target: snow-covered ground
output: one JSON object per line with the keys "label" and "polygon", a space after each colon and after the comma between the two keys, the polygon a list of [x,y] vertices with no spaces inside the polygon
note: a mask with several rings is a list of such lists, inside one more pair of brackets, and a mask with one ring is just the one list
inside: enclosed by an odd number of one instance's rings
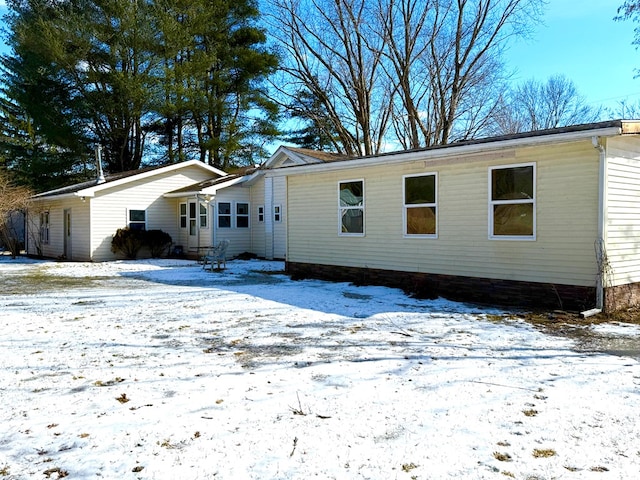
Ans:
{"label": "snow-covered ground", "polygon": [[[139,479],[530,479],[635,479],[640,471],[640,364],[633,358],[575,351],[571,340],[545,334],[516,318],[501,318],[501,312],[442,300],[424,301],[409,298],[398,290],[314,281],[292,281],[282,273],[282,262],[232,261],[225,272],[204,272],[195,262],[172,260],[120,262],[97,264],[44,262],[0,256],[0,478]],[[597,329],[638,335],[636,325],[604,325]]]}

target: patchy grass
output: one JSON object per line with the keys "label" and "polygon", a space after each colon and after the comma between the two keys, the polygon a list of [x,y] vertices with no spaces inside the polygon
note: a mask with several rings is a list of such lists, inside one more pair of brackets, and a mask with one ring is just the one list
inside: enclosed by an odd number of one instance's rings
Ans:
{"label": "patchy grass", "polygon": [[118,397],[116,397],[116,400],[122,404],[129,402],[130,400],[125,393],[123,393]]}
{"label": "patchy grass", "polygon": [[534,449],[533,452],[533,456],[536,458],[546,458],[551,457],[556,455],[556,451],[552,449]]}
{"label": "patchy grass", "polygon": [[86,288],[91,286],[94,282],[111,278],[102,276],[90,277],[80,277],[52,275],[47,272],[46,265],[36,269],[29,269],[28,271],[15,273],[0,277],[0,289],[5,295],[24,294],[33,294],[40,293],[44,291],[56,291],[79,288]]}
{"label": "patchy grass", "polygon": [[494,451],[493,456],[496,460],[503,462],[511,462],[512,460],[512,456],[507,453],[495,452]]}
{"label": "patchy grass", "polygon": [[412,462],[410,463],[406,463],[402,465],[402,471],[407,472],[409,472],[414,469],[418,467],[418,465],[417,465]]}

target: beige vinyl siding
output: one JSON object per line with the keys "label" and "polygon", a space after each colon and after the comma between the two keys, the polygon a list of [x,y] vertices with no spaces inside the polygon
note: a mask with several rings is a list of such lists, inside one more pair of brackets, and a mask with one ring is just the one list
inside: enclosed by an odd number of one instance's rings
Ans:
{"label": "beige vinyl siding", "polygon": [[176,171],[169,172],[98,192],[92,200],[91,221],[93,226],[91,244],[94,251],[93,261],[100,261],[110,260],[117,257],[111,251],[111,239],[117,229],[125,227],[128,223],[127,214],[128,209],[147,210],[147,229],[159,229],[168,233],[173,239],[179,237],[178,226],[178,203],[176,199],[163,197],[163,194],[210,178],[211,173],[195,166]]}
{"label": "beige vinyl siding", "polygon": [[[594,243],[597,233],[598,175],[598,154],[589,141],[552,147],[535,147],[497,153],[493,162],[491,154],[443,161],[427,161],[356,168],[332,172],[292,175],[288,177],[289,261],[326,264],[467,276],[591,286],[595,283],[596,268]],[[536,162],[537,184],[536,206],[537,218],[537,237],[535,241],[490,240],[488,222],[488,170],[490,166],[518,164]],[[438,172],[438,195],[437,210],[438,238],[404,238],[402,222],[402,176],[423,172]],[[364,237],[338,237],[337,183],[352,178],[364,178],[366,198]]]}
{"label": "beige vinyl siding", "polygon": [[287,227],[286,224],[287,214],[286,216],[287,194],[287,190],[286,177],[277,177],[273,179],[273,206],[279,205],[281,210],[280,213],[280,222],[274,222],[274,212],[272,207],[270,214],[273,224],[273,258],[280,259],[284,259],[286,255]]}
{"label": "beige vinyl siding", "polygon": [[90,240],[91,225],[90,222],[90,205],[88,200],[83,201],[77,198],[72,200],[69,204],[64,206],[64,208],[71,208],[71,233],[72,237],[71,244],[71,254],[68,260],[79,261],[91,261]]}
{"label": "beige vinyl siding", "polygon": [[[59,201],[47,201],[45,202],[37,202],[34,211],[32,240],[34,244],[39,243],[40,211],[49,211],[49,244],[40,244],[42,255],[47,258],[59,258],[63,253],[63,202]],[[36,251],[31,252],[36,254]]]}
{"label": "beige vinyl siding", "polygon": [[606,251],[611,268],[612,277],[605,279],[613,285],[621,285],[640,281],[640,157],[638,153],[640,149],[640,140],[635,137],[618,137],[608,140],[606,149],[607,153],[606,243]]}
{"label": "beige vinyl siding", "polygon": [[[226,239],[230,242],[227,253],[228,258],[238,255],[238,254],[251,251],[251,231],[253,218],[251,212],[254,206],[250,201],[250,189],[245,187],[233,186],[219,191],[215,198],[215,209],[216,213],[213,219],[215,232],[214,234],[216,243]],[[231,203],[231,228],[218,228],[217,210],[219,202],[227,202]],[[249,203],[249,228],[236,228],[236,205],[238,202]]]}
{"label": "beige vinyl siding", "polygon": [[71,197],[63,200],[54,200],[44,199],[35,201],[27,220],[29,254],[37,254],[37,245],[39,241],[40,211],[49,211],[49,244],[42,245],[42,255],[48,258],[58,258],[64,255],[64,211],[69,209],[71,213],[71,232],[72,238],[68,246],[67,259],[77,261],[87,261],[91,260],[88,245],[90,227],[89,222],[89,203],[78,198]]}
{"label": "beige vinyl siding", "polygon": [[265,209],[263,223],[258,221],[258,207],[261,206],[265,208],[265,195],[264,176],[262,176],[255,184],[251,186],[251,192],[250,197],[251,203],[250,207],[251,211],[250,223],[251,227],[251,246],[250,251],[260,257],[266,257],[266,234],[265,229],[268,213]]}

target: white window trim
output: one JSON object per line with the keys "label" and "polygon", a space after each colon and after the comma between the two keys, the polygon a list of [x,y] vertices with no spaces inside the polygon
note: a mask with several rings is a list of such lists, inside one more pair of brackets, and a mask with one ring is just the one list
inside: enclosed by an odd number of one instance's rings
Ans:
{"label": "white window trim", "polygon": [[[218,229],[225,230],[229,230],[234,227],[234,223],[233,219],[234,215],[234,203],[231,201],[217,201],[216,204],[216,215],[215,226],[217,231]],[[230,214],[220,214],[220,205],[221,203],[229,204],[229,208]],[[229,227],[221,227],[219,221],[220,217],[229,217]]]}
{"label": "white window trim", "polygon": [[[179,219],[179,228],[183,230],[187,230],[188,228],[188,204],[185,202],[181,202],[178,207]],[[182,206],[184,206],[184,214],[183,216],[182,210]],[[184,226],[182,226],[182,220],[184,217]]]}
{"label": "white window trim", "polygon": [[[198,204],[197,211],[198,225],[200,229],[208,229],[209,221],[209,207],[208,203],[203,201],[199,201]],[[204,213],[203,211],[204,208]],[[203,223],[204,220],[204,225]]]}
{"label": "white window trim", "polygon": [[[243,230],[247,230],[251,228],[250,207],[250,202],[246,201],[234,201],[234,207],[233,211],[234,219],[233,225],[235,229]],[[238,204],[247,204],[247,214],[238,214]],[[238,227],[238,218],[247,218],[247,227]]]}
{"label": "white window trim", "polygon": [[264,205],[259,205],[257,208],[257,220],[259,223],[263,223],[265,220],[265,218],[264,213],[265,209]]}
{"label": "white window trim", "polygon": [[[365,219],[366,209],[366,187],[364,178],[355,179],[339,180],[337,187],[338,215],[338,236],[345,237],[364,237],[366,232],[366,224]],[[340,188],[341,184],[346,183],[351,183],[353,182],[362,182],[363,197],[362,198],[362,205],[353,207],[341,207]],[[356,233],[342,232],[342,212],[345,210],[354,210],[357,209],[362,209],[362,221],[363,219],[362,233]]]}
{"label": "white window trim", "polygon": [[[518,241],[535,241],[537,237],[537,171],[536,162],[531,162],[527,163],[489,166],[488,175],[488,239],[493,240]],[[492,200],[492,174],[493,170],[513,168],[528,167],[533,167],[533,199],[496,200]],[[529,236],[523,235],[494,235],[493,231],[494,223],[494,205],[504,205],[507,204],[533,204],[533,235]]]}
{"label": "white window trim", "polygon": [[[439,180],[437,172],[425,172],[423,173],[404,175],[402,178],[402,189],[403,211],[403,234],[404,238],[422,238],[437,239],[439,230],[438,192],[439,188],[438,182]],[[409,207],[406,203],[406,185],[405,178],[425,177],[424,176],[435,176],[435,203],[415,204],[411,204]],[[407,234],[407,208],[416,208],[418,207],[434,207],[436,212],[436,234]]]}
{"label": "white window trim", "polygon": [[282,221],[282,206],[279,204],[275,204],[277,205],[273,205],[273,218],[275,223],[281,223]]}

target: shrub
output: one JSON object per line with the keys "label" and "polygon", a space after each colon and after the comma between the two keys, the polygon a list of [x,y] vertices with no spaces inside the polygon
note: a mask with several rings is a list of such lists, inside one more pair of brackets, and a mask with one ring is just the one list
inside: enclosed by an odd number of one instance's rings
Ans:
{"label": "shrub", "polygon": [[144,239],[144,244],[149,248],[152,258],[159,258],[168,250],[172,243],[172,239],[169,234],[161,230],[150,230],[145,232]]}
{"label": "shrub", "polygon": [[132,229],[126,227],[124,228],[118,229],[112,240],[111,247],[112,252],[117,253],[122,253],[127,259],[135,259],[139,251],[145,243],[145,230]]}

